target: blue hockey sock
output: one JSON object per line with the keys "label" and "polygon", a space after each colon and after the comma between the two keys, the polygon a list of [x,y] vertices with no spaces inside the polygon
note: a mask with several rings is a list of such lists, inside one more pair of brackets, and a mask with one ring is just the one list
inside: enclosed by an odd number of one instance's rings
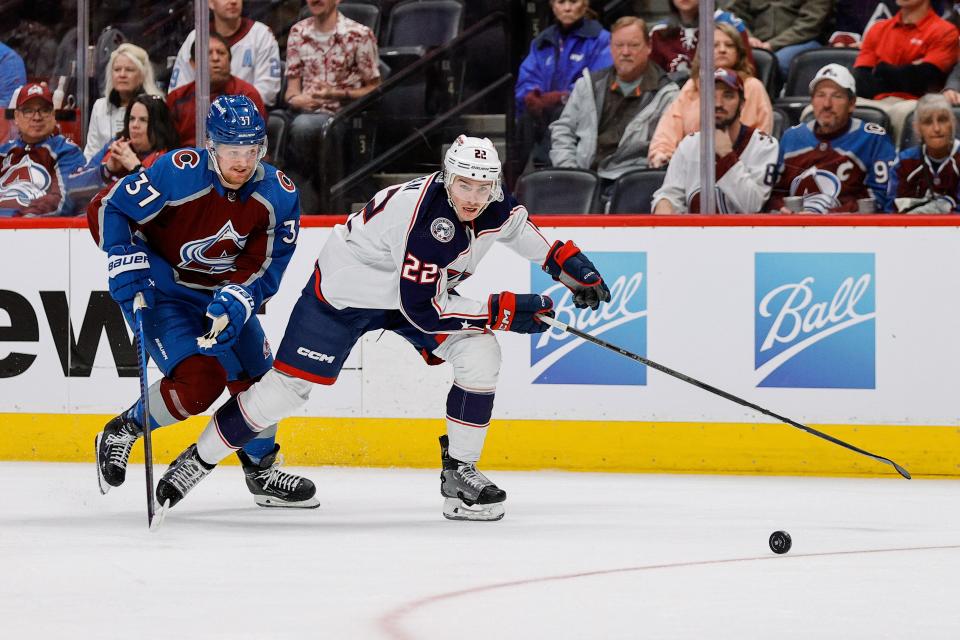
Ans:
{"label": "blue hockey sock", "polygon": [[[134,405],[124,412],[125,418],[130,420],[139,426],[142,431],[143,426],[141,418],[142,414],[142,398],[139,398]],[[150,420],[151,424],[151,431],[155,430],[161,426],[151,412]]]}
{"label": "blue hockey sock", "polygon": [[268,429],[257,437],[249,441],[242,449],[247,456],[255,463],[259,463],[262,458],[273,451],[275,444],[275,429]]}

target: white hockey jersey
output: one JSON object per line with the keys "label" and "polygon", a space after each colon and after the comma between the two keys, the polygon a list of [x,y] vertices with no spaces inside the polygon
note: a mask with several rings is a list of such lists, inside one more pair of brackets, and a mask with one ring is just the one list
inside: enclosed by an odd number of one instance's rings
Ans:
{"label": "white hockey jersey", "polygon": [[[741,131],[733,147],[733,151],[717,161],[716,170],[716,204],[718,213],[761,213],[775,183],[779,146],[775,139],[759,130],[742,124]],[[669,164],[663,184],[654,194],[651,201],[654,208],[659,200],[666,199],[670,201],[675,212],[700,213],[700,131],[684,137]]]}
{"label": "white hockey jersey", "polygon": [[541,265],[551,245],[528,218],[527,210],[508,193],[502,202],[493,202],[473,222],[461,222],[450,204],[439,172],[379,191],[362,210],[350,216],[345,224],[337,225],[320,253],[317,263],[319,295],[335,308],[399,309],[414,326],[426,333],[483,332],[488,321],[488,303],[463,297],[453,292],[454,288],[473,273],[494,242],[503,242],[519,254]]}
{"label": "white hockey jersey", "polygon": [[[262,23],[243,18],[240,29],[227,40],[231,48],[231,74],[255,86],[267,107],[274,106],[281,83],[281,67],[278,43],[270,28]],[[195,72],[190,63],[190,51],[195,39],[195,30],[191,30],[180,49],[171,76],[168,92],[195,80]]]}

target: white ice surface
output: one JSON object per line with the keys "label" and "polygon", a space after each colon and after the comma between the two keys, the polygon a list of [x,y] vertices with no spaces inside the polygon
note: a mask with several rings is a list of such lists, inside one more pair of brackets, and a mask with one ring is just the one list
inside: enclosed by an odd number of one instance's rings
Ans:
{"label": "white ice surface", "polygon": [[[257,508],[246,490],[238,467],[219,468],[171,512],[159,533],[146,531],[143,471],[135,465],[124,486],[100,497],[92,464],[0,463],[0,637],[88,639],[297,638],[457,640],[604,638],[960,639],[960,481],[494,472],[488,474],[509,493],[505,520],[495,523],[448,522],[442,518],[437,471],[316,468],[298,470],[317,482],[323,505],[318,510],[286,511]],[[783,557],[768,550],[767,536],[778,528],[791,532],[794,549]]]}

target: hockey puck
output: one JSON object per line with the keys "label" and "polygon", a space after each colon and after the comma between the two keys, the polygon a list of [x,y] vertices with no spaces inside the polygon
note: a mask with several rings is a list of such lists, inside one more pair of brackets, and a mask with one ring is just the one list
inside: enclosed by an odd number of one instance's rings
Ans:
{"label": "hockey puck", "polygon": [[777,554],[784,554],[790,551],[792,544],[792,540],[789,534],[784,531],[774,531],[769,538],[769,546],[772,551]]}

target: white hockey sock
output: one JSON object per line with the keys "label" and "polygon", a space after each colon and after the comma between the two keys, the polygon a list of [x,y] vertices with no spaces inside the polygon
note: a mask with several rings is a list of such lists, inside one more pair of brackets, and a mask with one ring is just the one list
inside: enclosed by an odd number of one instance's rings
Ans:
{"label": "white hockey sock", "polygon": [[488,427],[477,427],[460,424],[447,419],[447,432],[449,440],[449,455],[453,458],[462,462],[476,463],[480,457]]}
{"label": "white hockey sock", "polygon": [[235,451],[259,433],[276,424],[279,420],[292,414],[306,402],[313,387],[312,383],[283,374],[272,368],[259,382],[238,395],[234,404],[230,403],[218,410],[199,437],[197,442],[198,454],[206,463],[215,464]]}

